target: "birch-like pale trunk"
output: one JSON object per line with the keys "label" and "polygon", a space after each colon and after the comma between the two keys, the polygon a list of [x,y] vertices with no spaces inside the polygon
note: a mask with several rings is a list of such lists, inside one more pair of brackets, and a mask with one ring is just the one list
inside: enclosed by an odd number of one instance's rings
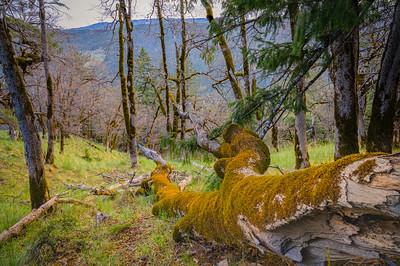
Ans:
{"label": "birch-like pale trunk", "polygon": [[[295,169],[301,169],[306,168],[310,166],[308,150],[307,136],[306,131],[307,130],[306,123],[306,98],[304,90],[304,79],[301,79],[296,85],[296,98],[295,123],[295,129],[294,146],[296,162],[295,163]],[[293,2],[289,5],[290,23],[291,29],[292,41],[294,41],[297,24],[298,9],[299,9],[297,2]]]}

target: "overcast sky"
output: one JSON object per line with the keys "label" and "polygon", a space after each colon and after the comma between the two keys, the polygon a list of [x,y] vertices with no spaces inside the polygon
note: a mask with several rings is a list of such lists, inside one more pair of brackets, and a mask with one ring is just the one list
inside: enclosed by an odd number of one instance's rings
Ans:
{"label": "overcast sky", "polygon": [[[66,4],[69,8],[61,18],[59,21],[59,26],[66,28],[72,28],[84,26],[96,23],[106,19],[102,17],[102,13],[98,6],[100,0],[65,0],[61,2]],[[152,4],[153,0],[136,0],[136,3],[134,15],[133,19],[145,18],[151,13],[152,9]],[[199,4],[191,14],[195,17],[205,17],[205,11]],[[218,16],[220,12],[220,6],[215,6],[214,11],[215,15]]]}

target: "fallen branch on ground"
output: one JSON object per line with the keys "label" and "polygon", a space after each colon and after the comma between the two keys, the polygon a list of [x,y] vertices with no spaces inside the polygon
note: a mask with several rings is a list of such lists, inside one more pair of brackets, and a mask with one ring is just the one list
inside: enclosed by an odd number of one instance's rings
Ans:
{"label": "fallen branch on ground", "polygon": [[24,217],[18,222],[14,225],[0,234],[0,244],[3,243],[11,238],[20,234],[25,227],[45,214],[50,208],[56,204],[59,197],[60,196],[56,195],[49,200],[38,208],[39,209],[35,209],[30,213]]}
{"label": "fallen branch on ground", "polygon": [[74,199],[66,198],[61,198],[60,195],[56,195],[49,200],[38,208],[33,210],[27,215],[20,220],[14,225],[0,234],[0,246],[5,242],[10,239],[21,234],[26,227],[27,226],[40,218],[45,214],[53,207],[58,203],[71,204],[76,204],[91,208],[97,211],[97,207],[95,205],[82,201]]}

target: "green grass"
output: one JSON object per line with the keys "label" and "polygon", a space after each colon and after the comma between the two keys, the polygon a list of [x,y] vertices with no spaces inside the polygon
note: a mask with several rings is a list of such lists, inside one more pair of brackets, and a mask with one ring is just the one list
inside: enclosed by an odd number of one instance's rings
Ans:
{"label": "green grass", "polygon": [[[287,145],[280,148],[278,152],[271,150],[271,166],[279,166],[283,171],[293,170],[295,166],[295,158],[294,149],[293,145]],[[310,145],[308,148],[309,152],[310,162],[313,165],[329,162],[333,160],[334,151],[334,147],[333,143],[321,143],[316,145]]]}
{"label": "green grass", "polygon": [[[95,148],[86,141],[78,138],[67,138],[64,154],[60,155],[56,145],[56,157],[54,166],[46,166],[46,175],[52,195],[67,191],[66,197],[81,200],[96,205],[97,209],[111,218],[100,224],[95,223],[96,210],[80,205],[62,204],[57,206],[52,213],[28,226],[24,234],[9,241],[0,247],[0,265],[49,265],[55,263],[73,265],[137,265],[145,261],[150,265],[197,265],[187,250],[181,250],[178,255],[177,247],[172,238],[172,231],[175,220],[162,217],[155,217],[150,213],[155,196],[133,196],[129,191],[118,193],[115,197],[95,196],[86,191],[67,189],[66,184],[82,184],[92,187],[109,186],[119,180],[106,177],[132,174],[129,164],[129,155],[115,151],[107,153],[103,146],[97,144]],[[4,131],[0,131],[0,231],[10,227],[30,211],[28,179],[23,150],[23,145],[21,141],[12,142]],[[186,189],[194,191],[208,191],[218,189],[220,181],[212,171],[213,160],[202,161],[191,158],[188,160],[169,160],[175,169],[193,176],[193,181]],[[294,154],[292,146],[287,146],[276,152],[271,153],[271,165],[279,166],[285,171],[292,170],[294,165]],[[333,159],[333,144],[320,144],[310,147],[309,151],[312,164],[323,163]],[[149,174],[154,168],[155,164],[147,159],[140,157],[136,175]]]}
{"label": "green grass", "polygon": [[[84,184],[91,187],[108,186],[117,182],[101,175],[105,173],[112,176],[132,174],[129,164],[129,157],[126,153],[115,152],[106,152],[103,146],[99,145],[95,148],[82,139],[72,137],[67,139],[64,154],[60,155],[56,145],[56,158],[53,166],[46,166],[46,175],[52,196],[61,192],[68,191],[67,197],[85,201],[96,205],[97,209],[111,218],[100,224],[96,224],[95,218],[96,214],[94,210],[81,205],[62,204],[57,206],[52,213],[28,226],[26,232],[21,236],[13,239],[0,246],[0,265],[48,265],[57,262],[70,265],[126,265],[128,260],[146,257],[148,261],[157,261],[162,265],[168,265],[175,259],[174,242],[172,238],[173,221],[152,216],[151,212],[154,196],[132,196],[130,192],[119,193],[113,198],[105,196],[95,196],[86,191],[72,190],[67,190],[66,184]],[[27,172],[23,154],[23,145],[21,141],[12,142],[4,131],[0,131],[0,232],[10,227],[30,212],[29,193]],[[128,252],[124,253],[124,245],[119,241],[125,237],[135,237],[127,233],[132,228],[138,228],[139,239],[129,241],[135,248],[135,253]],[[154,169],[156,164],[140,156],[136,176],[149,173]],[[197,167],[177,161],[173,163],[177,169],[182,169],[191,174],[198,171]],[[147,229],[142,232],[143,217],[146,217]]]}

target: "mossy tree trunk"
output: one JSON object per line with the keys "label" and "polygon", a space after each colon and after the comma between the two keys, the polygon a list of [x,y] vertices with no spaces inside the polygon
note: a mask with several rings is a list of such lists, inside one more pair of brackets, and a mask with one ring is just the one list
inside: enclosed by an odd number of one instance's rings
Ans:
{"label": "mossy tree trunk", "polygon": [[165,34],[163,20],[162,6],[163,0],[155,0],[155,4],[156,8],[160,31],[160,39],[162,55],[162,61],[164,80],[165,93],[166,111],[166,126],[167,132],[171,132],[170,115],[170,101],[169,96],[170,92],[169,83],[168,77],[169,79],[169,74],[167,62],[166,51],[165,38]]}
{"label": "mossy tree trunk", "polygon": [[22,75],[17,65],[14,49],[12,45],[11,38],[6,25],[6,21],[0,11],[0,63],[2,66],[5,79],[12,100],[12,104],[16,115],[24,143],[25,156],[29,174],[29,179],[31,206],[34,209],[39,207],[49,199],[49,192],[45,176],[43,156],[40,137],[36,130],[35,123],[35,117],[33,107],[28,95],[26,89]]}
{"label": "mossy tree trunk", "polygon": [[183,240],[186,236],[197,237],[230,245],[255,247],[262,252],[272,252],[289,258],[296,263],[303,265],[316,265],[358,258],[373,259],[394,256],[400,257],[400,250],[397,243],[400,236],[398,224],[400,197],[400,155],[389,156],[374,154],[365,155],[355,154],[327,164],[289,173],[282,176],[264,174],[270,162],[268,148],[254,133],[232,125],[223,134],[224,142],[216,154],[218,158],[214,166],[217,175],[223,179],[218,190],[210,192],[181,191],[177,184],[171,183],[169,176],[171,170],[165,161],[158,156],[153,156],[158,165],[151,175],[156,193],[156,202],[153,208],[153,214],[166,214],[183,216],[177,223],[174,230],[174,239]]}
{"label": "mossy tree trunk", "polygon": [[392,149],[393,133],[393,124],[396,102],[397,87],[399,82],[400,72],[400,1],[398,0],[396,3],[389,35],[386,44],[383,56],[382,55],[381,67],[376,88],[372,108],[372,112],[368,132],[366,147],[368,151],[381,151],[391,153]]}
{"label": "mossy tree trunk", "polygon": [[[347,155],[357,153],[359,152],[357,118],[357,111],[358,107],[357,98],[356,80],[358,52],[358,27],[349,33],[343,31],[334,42],[332,46],[332,53],[334,58],[331,69],[331,76],[334,86],[334,106],[335,128],[335,151],[334,158],[338,159]],[[357,14],[357,6],[354,5],[355,14]]]}
{"label": "mossy tree trunk", "polygon": [[130,115],[129,102],[128,95],[127,82],[125,74],[125,48],[124,25],[124,17],[122,7],[118,3],[117,8],[119,23],[119,71],[120,81],[121,95],[122,107],[125,125],[126,132],[126,136],[128,140],[128,152],[131,153],[129,149],[130,149],[130,127],[131,129],[130,122]]}
{"label": "mossy tree trunk", "polygon": [[[306,104],[306,96],[304,90],[304,79],[301,79],[296,85],[296,93],[295,122],[295,127],[294,146],[296,163],[295,164],[295,169],[301,169],[305,168],[310,167],[307,139],[306,129],[306,113],[307,109]],[[297,24],[297,20],[298,12],[299,7],[297,2],[293,1],[289,6],[289,10],[291,31],[292,41],[295,42],[295,36]]]}
{"label": "mossy tree trunk", "polygon": [[173,136],[175,137],[178,135],[180,118],[177,106],[179,106],[181,101],[180,88],[180,78],[179,80],[180,74],[180,54],[178,45],[175,41],[176,66],[176,74],[177,78],[175,79],[174,79],[176,86],[176,91],[175,104],[173,104],[173,127],[172,132],[173,130]]}
{"label": "mossy tree trunk", "polygon": [[[181,39],[182,45],[181,43],[180,62],[179,81],[180,87],[181,107],[183,112],[186,112],[186,97],[187,99],[186,90],[186,70],[187,48],[187,41],[186,24],[185,20],[186,2],[185,0],[180,0],[180,7],[181,29]],[[181,126],[180,135],[181,139],[185,139],[186,127],[186,118],[181,117]]]}
{"label": "mossy tree trunk", "polygon": [[54,105],[55,99],[52,79],[49,68],[49,58],[47,44],[46,20],[44,0],[39,0],[39,10],[41,33],[41,44],[42,58],[44,66],[45,75],[46,81],[46,86],[48,95],[47,100],[47,120],[48,142],[46,157],[46,161],[47,164],[54,164],[54,142],[55,136],[54,113]]}
{"label": "mossy tree trunk", "polygon": [[240,17],[240,22],[241,42],[242,61],[243,67],[243,73],[244,85],[247,96],[251,95],[250,74],[250,67],[248,53],[247,29],[246,26],[246,16],[247,15],[243,14]]}
{"label": "mossy tree trunk", "polygon": [[231,87],[234,94],[235,99],[238,100],[243,99],[242,90],[236,75],[234,59],[233,58],[232,52],[229,46],[220,26],[214,17],[213,10],[209,0],[201,0],[201,2],[206,11],[206,17],[209,22],[215,29],[219,29],[216,33],[216,38],[218,42],[225,61],[226,68],[227,72],[227,76],[230,82]]}

